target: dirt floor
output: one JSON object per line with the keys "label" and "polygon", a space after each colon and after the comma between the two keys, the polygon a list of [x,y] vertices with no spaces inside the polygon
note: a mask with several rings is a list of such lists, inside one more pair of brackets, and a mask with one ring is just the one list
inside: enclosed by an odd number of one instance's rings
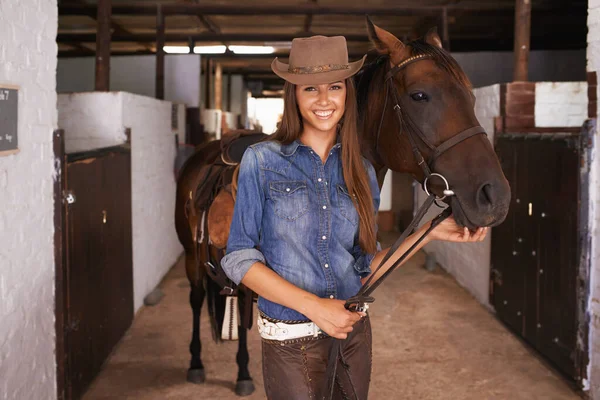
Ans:
{"label": "dirt floor", "polygon": [[[439,268],[432,273],[423,269],[424,253],[419,253],[399,271],[395,272],[375,293],[376,301],[370,310],[373,329],[373,373],[369,399],[512,399],[579,399],[568,383],[555,373],[456,282]],[[203,310],[201,326],[202,356],[207,376],[206,384],[196,385],[186,382],[186,369],[189,363],[188,347],[191,333],[191,311],[188,305],[188,285],[181,259],[160,285],[166,295],[158,306],[141,308],[132,326],[84,397],[85,400],[126,399],[236,399],[233,389],[237,372],[235,361],[237,341],[217,345],[211,340],[206,310]],[[246,399],[264,399],[260,352],[260,337],[254,328],[249,335],[250,371],[254,379],[257,391]]]}

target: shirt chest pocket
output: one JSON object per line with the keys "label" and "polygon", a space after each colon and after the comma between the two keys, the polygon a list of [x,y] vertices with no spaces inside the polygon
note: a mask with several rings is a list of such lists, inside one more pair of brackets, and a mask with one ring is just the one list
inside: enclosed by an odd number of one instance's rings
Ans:
{"label": "shirt chest pocket", "polygon": [[353,224],[357,225],[359,221],[359,217],[354,204],[350,195],[346,187],[341,185],[337,185],[337,192],[338,204],[341,215]]}
{"label": "shirt chest pocket", "polygon": [[297,219],[308,212],[308,190],[305,181],[274,181],[269,183],[270,197],[274,204],[274,213],[281,218],[292,221]]}

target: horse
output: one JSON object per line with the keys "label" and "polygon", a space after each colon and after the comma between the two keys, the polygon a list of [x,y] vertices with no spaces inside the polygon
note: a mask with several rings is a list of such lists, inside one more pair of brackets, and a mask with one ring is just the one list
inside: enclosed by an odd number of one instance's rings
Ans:
{"label": "horse", "polygon": [[[375,60],[365,65],[356,77],[359,131],[364,157],[372,163],[377,173],[380,188],[387,170],[409,173],[421,183],[426,182],[423,163],[447,179],[454,195],[443,200],[451,206],[457,223],[472,229],[481,226],[496,226],[505,219],[510,201],[510,188],[491,144],[483,135],[473,134],[449,146],[442,154],[435,153],[441,144],[460,136],[468,129],[479,125],[474,112],[474,98],[471,86],[465,74],[448,52],[442,49],[441,41],[435,30],[430,30],[424,38],[404,44],[392,34],[378,27],[367,18],[367,28],[371,42],[375,45]],[[211,267],[218,268],[223,249],[214,248],[204,230],[196,228],[206,226],[205,215],[210,206],[194,200],[203,191],[218,196],[213,186],[223,185],[228,179],[222,179],[216,184],[207,178],[215,163],[223,167],[235,163],[223,156],[223,147],[221,141],[213,141],[199,147],[184,166],[178,179],[175,219],[178,236],[185,250],[186,272],[191,285],[190,302],[193,312],[193,329],[190,347],[191,359],[188,371],[188,382],[204,383],[205,375],[200,356],[199,321],[200,311],[206,292],[205,287],[215,293],[219,290],[212,281]],[[248,369],[248,358],[246,329],[240,329],[237,359],[238,371],[236,390],[237,395],[247,395],[255,391]],[[428,189],[435,193],[442,193],[444,186],[432,179]],[[231,216],[221,219],[226,234],[218,240],[225,243]],[[220,214],[232,214],[233,206],[230,200]],[[400,65],[402,69],[390,77],[390,71]],[[395,94],[386,87],[391,78]],[[397,120],[398,109],[402,109],[401,123]],[[221,307],[213,305],[213,313]],[[246,311],[249,306],[246,293]]]}

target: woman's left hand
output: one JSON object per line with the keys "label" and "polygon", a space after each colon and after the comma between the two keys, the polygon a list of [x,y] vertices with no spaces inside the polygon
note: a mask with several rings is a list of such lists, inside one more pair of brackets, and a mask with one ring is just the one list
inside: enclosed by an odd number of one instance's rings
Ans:
{"label": "woman's left hand", "polygon": [[443,221],[431,231],[430,236],[431,240],[438,240],[454,242],[478,242],[483,241],[487,234],[489,227],[481,227],[472,232],[466,227],[462,227],[457,224],[452,215]]}

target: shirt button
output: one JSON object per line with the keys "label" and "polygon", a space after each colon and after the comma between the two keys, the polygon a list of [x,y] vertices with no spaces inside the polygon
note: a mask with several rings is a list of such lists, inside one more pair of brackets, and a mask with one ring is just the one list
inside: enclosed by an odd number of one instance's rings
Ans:
{"label": "shirt button", "polygon": [[329,295],[330,299],[334,299],[334,295],[330,295],[330,297]]}
{"label": "shirt button", "polygon": [[330,266],[326,263],[325,265],[324,263],[324,267],[327,268]]}
{"label": "shirt button", "polygon": [[318,182],[321,182],[322,180],[322,178],[318,178]]}
{"label": "shirt button", "polygon": [[327,237],[325,235],[321,237],[323,238],[321,239],[326,240]]}
{"label": "shirt button", "polygon": [[289,192],[290,190],[290,188],[286,188],[286,191]]}
{"label": "shirt button", "polygon": [[326,209],[327,207],[325,205],[321,208]]}

